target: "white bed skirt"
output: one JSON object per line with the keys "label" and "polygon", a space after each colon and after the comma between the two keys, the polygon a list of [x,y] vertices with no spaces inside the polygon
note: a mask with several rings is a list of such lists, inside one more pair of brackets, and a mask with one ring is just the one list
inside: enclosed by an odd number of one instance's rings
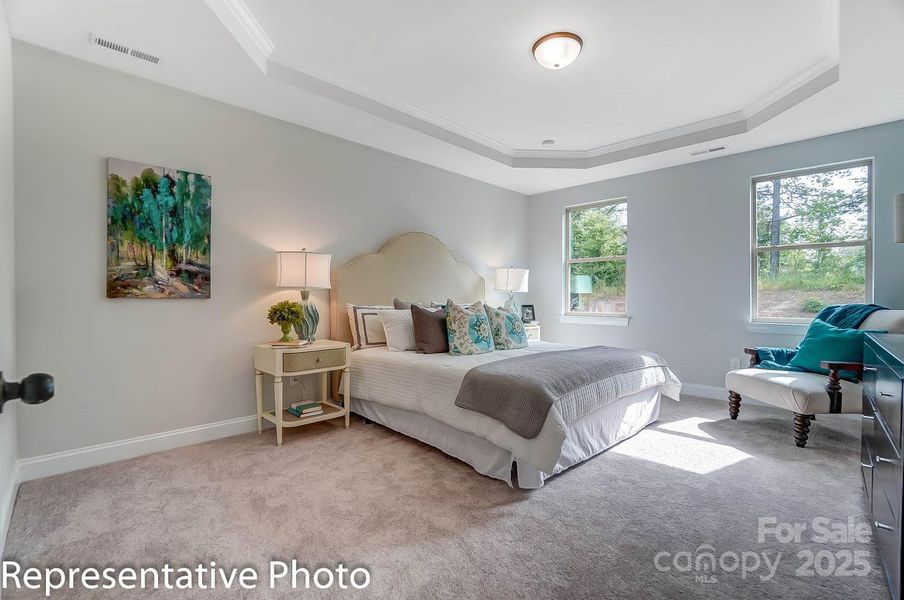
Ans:
{"label": "white bed skirt", "polygon": [[432,446],[470,465],[481,474],[502,480],[512,486],[512,466],[516,464],[518,488],[535,489],[542,487],[546,479],[598,454],[634,435],[659,418],[661,387],[654,387],[616,400],[570,424],[560,458],[552,473],[547,474],[526,463],[519,463],[511,452],[475,435],[454,428],[424,414],[353,398],[351,408],[353,412],[393,430]]}

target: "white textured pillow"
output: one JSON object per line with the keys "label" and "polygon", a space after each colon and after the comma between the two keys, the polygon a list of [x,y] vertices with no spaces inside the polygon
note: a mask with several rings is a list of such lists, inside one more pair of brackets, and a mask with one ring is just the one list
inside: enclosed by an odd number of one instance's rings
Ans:
{"label": "white textured pillow", "polygon": [[385,333],[386,343],[390,350],[399,351],[414,351],[416,348],[412,315],[410,310],[380,310],[378,313],[382,322]]}
{"label": "white textured pillow", "polygon": [[347,304],[347,309],[353,340],[352,350],[357,350],[365,348],[387,345],[385,332],[378,311],[394,308],[390,306],[371,306]]}

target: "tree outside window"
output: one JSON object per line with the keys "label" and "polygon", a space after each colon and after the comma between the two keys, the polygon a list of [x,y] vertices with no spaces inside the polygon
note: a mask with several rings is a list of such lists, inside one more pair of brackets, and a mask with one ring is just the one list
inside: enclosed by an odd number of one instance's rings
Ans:
{"label": "tree outside window", "polygon": [[626,315],[627,206],[626,198],[569,208],[566,212],[566,231],[568,254],[566,261],[566,313],[585,315]]}
{"label": "tree outside window", "polygon": [[871,301],[871,243],[870,220],[872,165],[868,160],[835,166],[754,178],[752,192],[754,224],[752,263],[754,276],[752,316],[754,320],[806,322],[827,305]]}

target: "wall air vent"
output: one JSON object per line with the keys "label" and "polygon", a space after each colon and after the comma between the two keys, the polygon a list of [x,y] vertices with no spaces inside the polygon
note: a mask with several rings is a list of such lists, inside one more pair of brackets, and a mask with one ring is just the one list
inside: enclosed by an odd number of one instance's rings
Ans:
{"label": "wall air vent", "polygon": [[695,151],[690,153],[691,156],[698,156],[710,153],[718,152],[726,149],[726,146],[717,146],[719,147],[714,147],[706,149]]}
{"label": "wall air vent", "polygon": [[123,54],[147,62],[157,65],[162,62],[161,58],[152,54],[139,50],[94,34],[91,34],[91,43],[97,46]]}

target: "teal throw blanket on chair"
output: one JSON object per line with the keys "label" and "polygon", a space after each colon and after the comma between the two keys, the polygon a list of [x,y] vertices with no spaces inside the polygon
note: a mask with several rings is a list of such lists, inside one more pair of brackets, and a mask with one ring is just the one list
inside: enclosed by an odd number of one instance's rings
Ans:
{"label": "teal throw blanket on chair", "polygon": [[[816,316],[814,320],[819,320],[839,328],[850,329],[856,329],[872,314],[879,310],[886,310],[886,307],[874,304],[848,304],[844,305],[830,305],[821,310]],[[796,354],[800,345],[793,349],[785,348],[757,347],[760,362],[755,366],[762,369],[802,371],[804,370],[789,365]]]}

